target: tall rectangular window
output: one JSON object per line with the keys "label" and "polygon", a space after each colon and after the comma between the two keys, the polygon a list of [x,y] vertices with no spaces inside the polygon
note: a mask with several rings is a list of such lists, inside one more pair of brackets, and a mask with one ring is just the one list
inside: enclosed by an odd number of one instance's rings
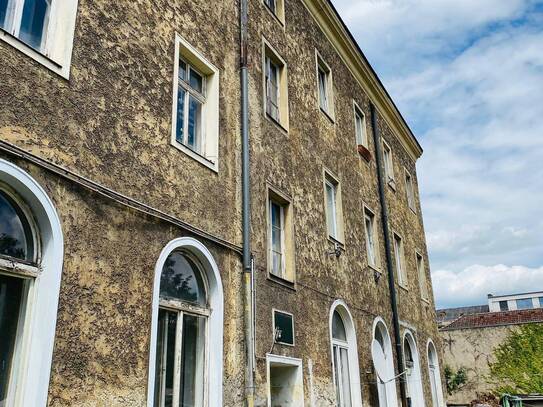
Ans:
{"label": "tall rectangular window", "polygon": [[0,28],[9,32],[23,42],[38,51],[42,51],[44,47],[47,32],[49,24],[49,16],[51,8],[51,0],[0,0]]}
{"label": "tall rectangular window", "polygon": [[268,188],[268,206],[267,210],[268,222],[268,272],[270,277],[277,277],[288,282],[293,283],[295,279],[294,248],[294,240],[292,218],[292,211],[289,199],[283,194]]}
{"label": "tall rectangular window", "polygon": [[333,120],[333,98],[332,91],[333,87],[332,82],[332,76],[330,67],[323,60],[317,52],[317,76],[318,96],[320,109],[326,113]]}
{"label": "tall rectangular window", "polygon": [[263,39],[263,60],[264,98],[265,114],[282,127],[284,130],[288,131],[288,95],[287,72],[287,67],[285,62],[266,40]]}
{"label": "tall rectangular window", "polygon": [[339,242],[343,240],[342,234],[341,205],[339,187],[339,182],[329,174],[325,174],[325,183],[324,181],[325,189],[326,215],[328,236]]}
{"label": "tall rectangular window", "polygon": [[384,168],[385,176],[386,179],[389,184],[393,184],[394,182],[394,175],[393,166],[392,151],[390,146],[383,140],[382,144],[383,146],[383,164]]}
{"label": "tall rectangular window", "polygon": [[270,225],[270,246],[271,268],[271,273],[282,278],[285,273],[285,215],[283,206],[273,200],[270,199],[269,203]]}
{"label": "tall rectangular window", "polygon": [[424,300],[428,300],[429,296],[427,280],[425,268],[425,265],[423,256],[418,253],[416,253],[416,259],[418,275],[420,288],[421,292],[421,296]]}
{"label": "tall rectangular window", "polygon": [[366,237],[366,247],[368,260],[368,264],[373,267],[377,269],[379,261],[377,241],[377,232],[376,227],[375,216],[369,209],[365,208],[364,211],[365,231]]}
{"label": "tall rectangular window", "polygon": [[355,105],[355,131],[357,144],[363,146],[367,148],[368,146],[368,141],[366,129],[366,124],[365,115]]}
{"label": "tall rectangular window", "polygon": [[398,280],[398,284],[404,287],[408,286],[407,285],[407,279],[406,270],[404,262],[404,251],[402,238],[398,235],[394,233],[394,248],[396,267],[397,276]]}
{"label": "tall rectangular window", "polygon": [[279,100],[279,68],[277,64],[272,61],[270,57],[266,56],[265,60],[266,66],[266,110],[267,114],[275,120],[279,122],[280,121]]}
{"label": "tall rectangular window", "polygon": [[408,205],[409,208],[414,211],[416,210],[415,199],[414,187],[412,178],[410,173],[406,170],[405,171],[405,177],[406,193]]}

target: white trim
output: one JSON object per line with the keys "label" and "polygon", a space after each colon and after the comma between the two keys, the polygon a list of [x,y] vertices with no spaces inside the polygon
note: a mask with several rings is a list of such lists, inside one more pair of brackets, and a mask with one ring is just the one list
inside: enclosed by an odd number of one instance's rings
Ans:
{"label": "white trim", "polygon": [[41,242],[41,274],[31,281],[27,298],[26,315],[24,320],[23,335],[21,350],[22,357],[18,365],[19,369],[16,379],[15,400],[13,407],[33,406],[40,407],[46,407],[54,343],[59,295],[63,262],[63,237],[60,219],[52,202],[42,187],[27,173],[10,162],[0,159],[0,180],[13,188],[30,209],[39,230]]}
{"label": "white trim", "polygon": [[[442,386],[441,374],[437,351],[435,345],[431,339],[428,339],[427,346],[426,345],[427,355],[428,369],[429,377],[432,373],[430,366],[430,345],[433,349],[433,353],[435,357],[435,365],[434,376],[436,383],[437,390],[438,394],[434,395],[433,390],[431,388],[432,394],[432,406],[434,401],[434,396],[437,397],[436,403],[438,407],[444,407],[445,405]],[[431,387],[431,380],[430,385]]]}
{"label": "white trim", "polygon": [[349,370],[351,389],[351,401],[353,407],[357,407],[362,406],[360,375],[357,341],[356,332],[354,324],[354,321],[347,305],[342,299],[336,299],[330,308],[329,317],[330,356],[332,361],[332,380],[334,384],[334,390],[337,392],[335,388],[335,372],[333,352],[334,340],[332,336],[332,324],[334,312],[337,310],[345,326],[347,340],[347,344],[349,360]]}
{"label": "white trim", "polygon": [[212,255],[206,247],[196,239],[188,237],[173,239],[163,249],[156,263],[153,289],[149,367],[147,397],[147,407],[153,407],[155,374],[155,361],[160,285],[160,279],[163,266],[167,258],[174,250],[181,249],[186,250],[196,257],[202,266],[208,285],[208,300],[211,311],[208,321],[208,338],[206,346],[209,351],[204,372],[207,372],[207,393],[208,407],[222,407],[223,361],[223,334],[224,300],[222,282],[218,267]]}
{"label": "white trim", "polygon": [[[376,329],[380,323],[384,328],[381,334],[383,336],[385,349],[384,352],[387,362],[386,369],[387,367],[387,375],[391,378],[396,376],[393,358],[393,352],[391,340],[386,323],[384,321],[382,317],[375,317],[372,328],[372,339],[375,339]],[[396,389],[396,380],[390,380],[388,383],[377,385],[379,396],[379,407],[398,407],[398,401]],[[386,394],[386,405],[381,405],[382,394],[382,388],[384,387]],[[371,345],[372,341],[370,341],[370,352],[371,350]]]}
{"label": "white trim", "polygon": [[422,383],[422,377],[420,365],[420,357],[414,336],[410,330],[405,330],[403,337],[402,348],[404,350],[403,354],[405,359],[405,349],[403,346],[406,340],[407,340],[411,348],[414,366],[409,375],[406,375],[407,384],[412,402],[411,407],[425,407]]}
{"label": "white trim", "polygon": [[271,407],[270,374],[270,364],[274,363],[280,365],[291,366],[297,368],[296,381],[296,387],[299,387],[299,391],[293,391],[293,394],[299,398],[292,400],[294,404],[290,406],[286,405],[285,407],[304,407],[303,376],[303,364],[301,359],[278,355],[270,354],[266,354],[267,389],[267,406]]}
{"label": "white trim", "polygon": [[359,145],[358,140],[356,120],[357,116],[361,117],[362,123],[362,127],[361,129],[363,134],[361,136],[362,139],[360,144],[369,149],[369,141],[367,129],[367,124],[366,115],[354,99],[353,100],[353,112],[355,135],[356,147]]}

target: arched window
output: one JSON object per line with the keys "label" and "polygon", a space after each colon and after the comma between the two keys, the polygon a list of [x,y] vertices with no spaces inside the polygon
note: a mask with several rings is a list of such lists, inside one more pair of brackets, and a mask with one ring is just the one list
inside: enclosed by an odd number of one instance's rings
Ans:
{"label": "arched window", "polygon": [[356,337],[352,318],[345,304],[338,300],[333,305],[331,311],[331,319],[330,323],[332,350],[332,358],[334,382],[336,391],[337,407],[344,407],[359,406],[361,403],[361,395]]}
{"label": "arched window", "polygon": [[420,370],[420,364],[418,350],[413,335],[407,330],[404,336],[404,342],[403,347],[406,373],[407,389],[408,396],[411,400],[410,405],[414,407],[424,407],[424,401],[421,375]]}
{"label": "arched window", "polygon": [[439,364],[438,359],[437,353],[434,345],[432,341],[430,340],[427,347],[428,357],[429,374],[431,391],[432,399],[432,407],[440,407],[444,406]]}
{"label": "arched window", "polygon": [[[397,407],[397,399],[394,367],[392,347],[390,338],[388,331],[384,322],[381,318],[377,318],[374,323],[374,339],[379,345],[384,356],[384,366],[374,366],[377,373],[377,384],[380,407]],[[374,365],[376,362],[374,359]]]}
{"label": "arched window", "polygon": [[63,242],[59,219],[51,202],[41,187],[26,172],[4,160],[0,160],[0,406],[23,405],[42,406],[46,404],[54,339],[59,291],[62,267]]}
{"label": "arched window", "polygon": [[191,238],[183,238],[172,241],[163,251],[156,266],[152,326],[148,402],[148,406],[159,407],[217,407],[222,406],[222,340],[223,306],[222,287],[217,267],[209,251],[199,242]]}

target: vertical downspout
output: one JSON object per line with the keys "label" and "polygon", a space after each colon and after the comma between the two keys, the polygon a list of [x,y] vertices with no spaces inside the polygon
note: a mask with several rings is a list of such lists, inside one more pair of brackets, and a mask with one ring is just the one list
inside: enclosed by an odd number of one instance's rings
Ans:
{"label": "vertical downspout", "polygon": [[246,359],[246,378],[245,389],[246,407],[254,407],[254,337],[253,332],[254,328],[253,315],[253,273],[250,240],[250,177],[249,154],[249,138],[248,83],[248,7],[247,0],[240,0],[240,54],[241,86],[241,125],[242,147],[242,229],[243,251],[244,299],[244,312]]}
{"label": "vertical downspout", "polygon": [[[391,242],[389,230],[388,208],[386,201],[386,185],[384,181],[384,171],[382,159],[382,149],[377,122],[377,115],[374,104],[370,104],[371,114],[372,130],[376,153],[377,173],[382,216],[382,223],[384,236],[389,289],[392,312],[395,344],[398,369],[400,374],[404,371],[403,353],[400,328],[395,285],[395,280],[391,249]],[[408,407],[407,398],[405,375],[400,375],[400,392],[403,407]]]}

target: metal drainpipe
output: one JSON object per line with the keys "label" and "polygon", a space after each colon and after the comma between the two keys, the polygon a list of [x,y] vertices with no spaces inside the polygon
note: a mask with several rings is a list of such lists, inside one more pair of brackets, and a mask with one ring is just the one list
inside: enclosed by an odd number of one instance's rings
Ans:
{"label": "metal drainpipe", "polygon": [[[394,270],[392,264],[391,242],[390,238],[388,212],[385,193],[386,185],[384,181],[382,154],[382,146],[380,142],[379,132],[377,124],[377,115],[374,104],[370,104],[371,114],[372,130],[376,153],[376,158],[378,182],[382,216],[383,221],[382,223],[384,235],[388,279],[393,320],[394,334],[397,362],[399,373],[404,372],[404,368],[403,353],[397,303]],[[400,375],[400,392],[403,407],[408,407],[407,398],[405,375]]]}
{"label": "metal drainpipe", "polygon": [[251,257],[250,234],[250,177],[249,154],[249,135],[248,68],[248,7],[247,0],[240,0],[240,54],[241,86],[241,124],[242,146],[242,229],[243,251],[244,295],[245,297],[244,312],[246,354],[246,384],[245,389],[246,407],[254,407],[254,354],[253,287],[253,270]]}

